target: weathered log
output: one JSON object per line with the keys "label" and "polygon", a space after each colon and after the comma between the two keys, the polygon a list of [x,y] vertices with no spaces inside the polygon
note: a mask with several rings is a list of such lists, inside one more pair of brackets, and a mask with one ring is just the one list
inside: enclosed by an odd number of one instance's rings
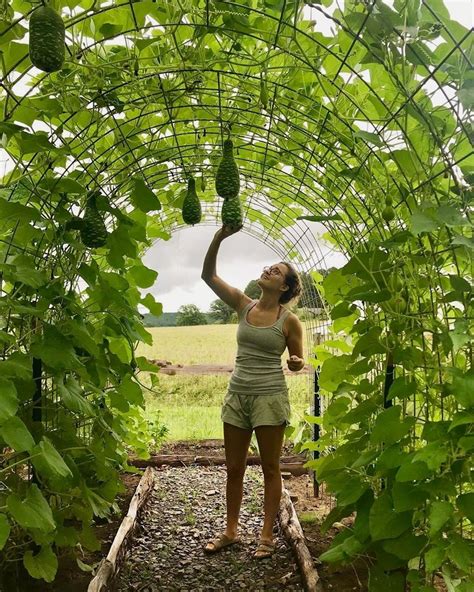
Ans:
{"label": "weathered log", "polygon": [[[147,459],[143,459],[133,458],[128,461],[136,467],[156,466],[162,464],[177,466],[184,464],[195,464],[204,465],[202,464],[216,465],[225,464],[225,456],[210,456],[187,454],[164,454],[162,455],[154,455]],[[294,455],[280,458],[280,463],[300,463],[304,464],[307,461],[299,456]],[[261,457],[257,455],[252,455],[247,457],[247,465],[256,465],[261,464]]]}
{"label": "weathered log", "polygon": [[[192,464],[213,466],[218,465],[226,465],[225,457],[209,456],[179,455],[156,455],[146,459],[138,459],[134,458],[129,460],[129,464],[141,468],[151,466],[157,467],[162,465],[175,466],[187,466]],[[280,458],[280,470],[290,472],[294,475],[300,475],[308,473],[308,469],[302,466],[307,462],[296,456],[289,456]],[[261,460],[260,456],[247,456],[247,465],[261,465]]]}
{"label": "weathered log", "polygon": [[149,466],[145,471],[141,479],[131,500],[127,514],[124,518],[117,532],[107,555],[100,564],[96,574],[88,586],[88,592],[104,592],[108,589],[111,582],[117,574],[124,559],[127,547],[130,543],[137,525],[137,520],[139,513],[152,490],[155,482],[155,471]]}
{"label": "weathered log", "polygon": [[278,515],[278,519],[283,533],[294,551],[302,576],[306,592],[323,592],[322,582],[314,565],[312,557],[306,544],[304,534],[288,492],[286,489],[282,479],[282,493]]}

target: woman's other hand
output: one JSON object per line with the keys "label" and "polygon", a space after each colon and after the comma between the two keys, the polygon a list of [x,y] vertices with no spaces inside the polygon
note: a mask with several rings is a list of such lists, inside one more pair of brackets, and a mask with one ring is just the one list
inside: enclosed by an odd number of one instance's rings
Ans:
{"label": "woman's other hand", "polygon": [[297,371],[302,370],[305,364],[304,359],[303,359],[296,355],[292,355],[287,361],[288,367],[290,371]]}

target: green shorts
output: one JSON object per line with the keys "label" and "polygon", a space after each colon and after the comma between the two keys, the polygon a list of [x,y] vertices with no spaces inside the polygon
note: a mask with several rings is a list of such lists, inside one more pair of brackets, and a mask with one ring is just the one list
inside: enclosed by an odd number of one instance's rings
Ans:
{"label": "green shorts", "polygon": [[222,421],[245,429],[251,429],[263,425],[289,425],[291,412],[288,394],[262,395],[249,395],[227,392],[222,405],[221,412],[221,417]]}

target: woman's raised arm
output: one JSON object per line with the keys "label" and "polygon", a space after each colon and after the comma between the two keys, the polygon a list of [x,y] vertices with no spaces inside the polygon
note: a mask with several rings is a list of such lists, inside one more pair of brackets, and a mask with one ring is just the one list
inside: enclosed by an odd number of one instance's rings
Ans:
{"label": "woman's raised arm", "polygon": [[239,231],[241,227],[235,228],[225,225],[218,230],[213,239],[205,256],[201,277],[206,283],[216,294],[220,298],[233,309],[239,312],[251,299],[240,290],[228,284],[217,275],[216,268],[216,263],[217,255],[221,242],[226,238]]}

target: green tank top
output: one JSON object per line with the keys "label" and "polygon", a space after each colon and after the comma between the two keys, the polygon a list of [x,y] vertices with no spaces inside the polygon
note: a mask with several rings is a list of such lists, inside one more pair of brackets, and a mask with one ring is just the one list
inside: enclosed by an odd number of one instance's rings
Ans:
{"label": "green tank top", "polygon": [[238,394],[257,395],[289,394],[281,362],[281,357],[286,347],[286,339],[282,329],[285,318],[289,314],[289,310],[284,309],[277,321],[272,326],[258,327],[250,324],[247,319],[247,313],[258,301],[254,300],[246,305],[239,315],[239,322],[237,332],[237,342],[238,346],[234,369],[229,381],[228,392]]}

